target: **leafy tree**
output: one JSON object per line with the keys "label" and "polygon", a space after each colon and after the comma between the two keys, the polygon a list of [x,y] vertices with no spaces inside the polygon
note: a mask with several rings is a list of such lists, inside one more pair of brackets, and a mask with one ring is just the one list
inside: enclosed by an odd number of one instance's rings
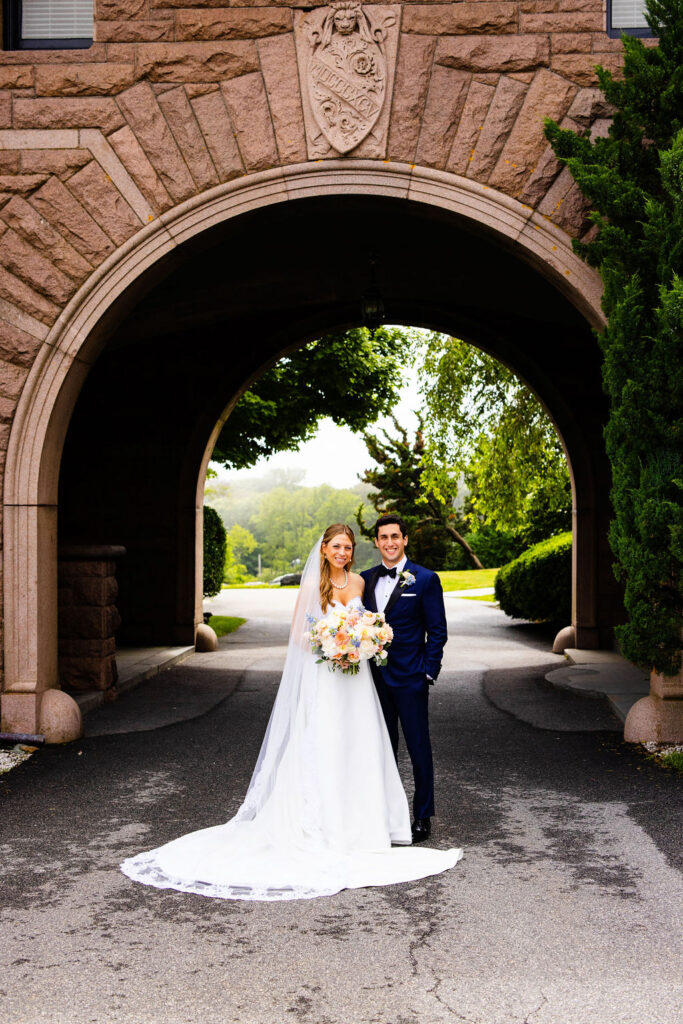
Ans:
{"label": "leafy tree", "polygon": [[203,534],[203,591],[204,597],[212,597],[219,593],[222,585],[226,551],[226,531],[220,517],[216,511],[209,506],[204,506],[203,513],[203,521],[204,525]]}
{"label": "leafy tree", "polygon": [[[368,452],[378,466],[364,471],[362,481],[376,489],[368,496],[377,516],[392,513],[402,516],[408,530],[411,557],[432,567],[443,568],[453,542],[461,546],[473,568],[482,569],[482,564],[457,527],[462,528],[453,506],[458,482],[453,478],[441,477],[439,494],[425,491],[422,484],[424,449],[424,440],[421,423],[413,442],[409,440],[406,430],[392,417],[397,437],[391,437],[386,431],[382,431],[384,441],[367,432],[364,437]],[[365,524],[364,505],[362,502],[355,514],[363,535],[374,539],[373,524]]]}
{"label": "leafy tree", "polygon": [[[498,528],[490,524],[479,522],[475,522],[474,526],[464,534],[464,538],[476,553],[484,565],[488,567],[500,567],[517,557],[530,545],[520,536]],[[466,567],[465,558],[460,558],[456,565],[452,560],[446,568],[460,569]]]}
{"label": "leafy tree", "polygon": [[566,459],[555,428],[535,395],[498,361],[461,340],[435,333],[427,337],[420,355],[420,376],[423,411],[427,424],[423,483],[432,495],[443,497],[451,491],[453,475],[464,477],[470,490],[470,517],[475,530],[478,523],[494,527],[527,546],[571,527],[571,490]]}
{"label": "leafy tree", "polygon": [[[352,524],[359,497],[358,492],[323,485],[316,487],[299,487],[293,490],[276,488],[264,494],[257,511],[249,522],[249,528],[260,543],[264,564],[275,573],[289,572],[301,566],[316,541],[330,523],[345,522]],[[366,541],[358,545],[356,551],[356,568],[363,568],[372,563],[373,547]]]}
{"label": "leafy tree", "polygon": [[244,468],[278,451],[295,450],[313,436],[320,419],[327,417],[356,431],[361,431],[392,408],[397,400],[401,382],[401,367],[407,359],[411,332],[395,327],[382,327],[372,332],[364,328],[328,334],[286,357],[264,373],[239,400],[220,434],[213,453],[213,460],[234,468]]}
{"label": "leafy tree", "polygon": [[250,531],[238,523],[234,523],[227,533],[226,555],[224,570],[224,581],[228,583],[241,583],[250,575],[254,575],[257,567],[257,560],[254,554],[258,546],[258,542]]}
{"label": "leafy tree", "polygon": [[[344,521],[353,525],[355,510],[361,497],[365,497],[366,489],[361,483],[350,489],[340,489],[329,486],[315,487],[301,487],[302,472],[271,470],[260,477],[249,476],[224,482],[209,481],[205,489],[205,498],[219,513],[228,531],[228,543],[238,538],[234,548],[235,556],[251,576],[256,573],[258,552],[262,557],[262,570],[266,576],[292,570],[292,562],[307,555],[315,540],[332,521]],[[356,567],[365,568],[374,563],[376,553],[374,546],[361,537],[357,538]],[[250,550],[249,536],[257,545]],[[231,562],[229,552],[225,562]]]}
{"label": "leafy tree", "polygon": [[250,529],[251,520],[256,513],[265,494],[277,487],[293,490],[299,487],[305,475],[305,470],[292,470],[271,469],[257,477],[250,474],[243,477],[236,476],[228,481],[207,481],[204,493],[204,500],[218,511],[227,530],[237,522]]}
{"label": "leafy tree", "polygon": [[624,581],[628,623],[616,630],[623,652],[631,660],[665,674],[676,674],[681,664],[683,533],[682,489],[683,413],[682,407],[683,269],[683,0],[650,0],[648,21],[660,44],[649,49],[637,38],[623,37],[625,55],[623,80],[616,80],[606,69],[598,68],[599,86],[616,111],[608,137],[592,141],[547,121],[546,136],[593,206],[594,237],[574,244],[578,253],[600,271],[604,284],[603,306],[609,324],[598,338],[604,353],[603,379],[611,404],[605,439],[612,468],[614,519],[609,533],[618,577]]}

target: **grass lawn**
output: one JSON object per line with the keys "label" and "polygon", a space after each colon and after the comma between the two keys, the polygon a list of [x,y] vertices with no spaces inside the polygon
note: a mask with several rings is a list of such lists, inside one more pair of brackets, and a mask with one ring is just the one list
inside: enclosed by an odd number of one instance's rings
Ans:
{"label": "grass lawn", "polygon": [[454,591],[492,587],[498,570],[494,569],[451,571],[443,571],[438,573],[441,580],[444,591]]}
{"label": "grass lawn", "polygon": [[479,595],[467,595],[463,594],[462,599],[472,600],[479,601],[485,601],[491,603],[495,603],[495,598],[493,594]]}
{"label": "grass lawn", "polygon": [[221,637],[233,632],[246,622],[246,619],[240,617],[226,616],[217,616],[213,615],[210,619],[208,625],[215,631],[217,636]]}

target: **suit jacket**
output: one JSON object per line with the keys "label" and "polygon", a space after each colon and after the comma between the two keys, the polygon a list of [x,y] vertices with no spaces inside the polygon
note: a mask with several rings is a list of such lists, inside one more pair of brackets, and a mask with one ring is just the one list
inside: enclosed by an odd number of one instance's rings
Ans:
{"label": "suit jacket", "polygon": [[[394,638],[388,649],[388,658],[385,666],[381,668],[372,663],[373,675],[378,673],[388,686],[413,686],[423,684],[426,674],[436,681],[440,670],[444,646],[447,641],[447,629],[442,586],[436,573],[408,560],[403,569],[415,575],[415,582],[409,586],[401,586],[401,578],[398,579],[384,611],[386,619],[394,631]],[[364,605],[368,610],[377,611],[375,589],[381,565],[360,573],[365,581]]]}

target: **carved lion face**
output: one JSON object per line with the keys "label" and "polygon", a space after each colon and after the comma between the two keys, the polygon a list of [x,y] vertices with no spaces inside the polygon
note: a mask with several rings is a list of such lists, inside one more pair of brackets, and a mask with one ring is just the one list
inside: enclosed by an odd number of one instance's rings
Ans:
{"label": "carved lion face", "polygon": [[343,35],[348,35],[352,33],[356,27],[358,19],[358,11],[356,5],[345,5],[335,9],[333,17],[336,30]]}

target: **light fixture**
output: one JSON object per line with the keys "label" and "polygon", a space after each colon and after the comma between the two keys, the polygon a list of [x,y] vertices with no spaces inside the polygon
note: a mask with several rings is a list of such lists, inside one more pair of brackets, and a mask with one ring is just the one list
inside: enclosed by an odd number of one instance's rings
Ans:
{"label": "light fixture", "polygon": [[377,284],[376,271],[377,257],[375,253],[370,253],[368,258],[369,264],[369,284],[361,300],[361,308],[362,322],[369,330],[374,332],[383,322],[385,314],[384,303]]}

